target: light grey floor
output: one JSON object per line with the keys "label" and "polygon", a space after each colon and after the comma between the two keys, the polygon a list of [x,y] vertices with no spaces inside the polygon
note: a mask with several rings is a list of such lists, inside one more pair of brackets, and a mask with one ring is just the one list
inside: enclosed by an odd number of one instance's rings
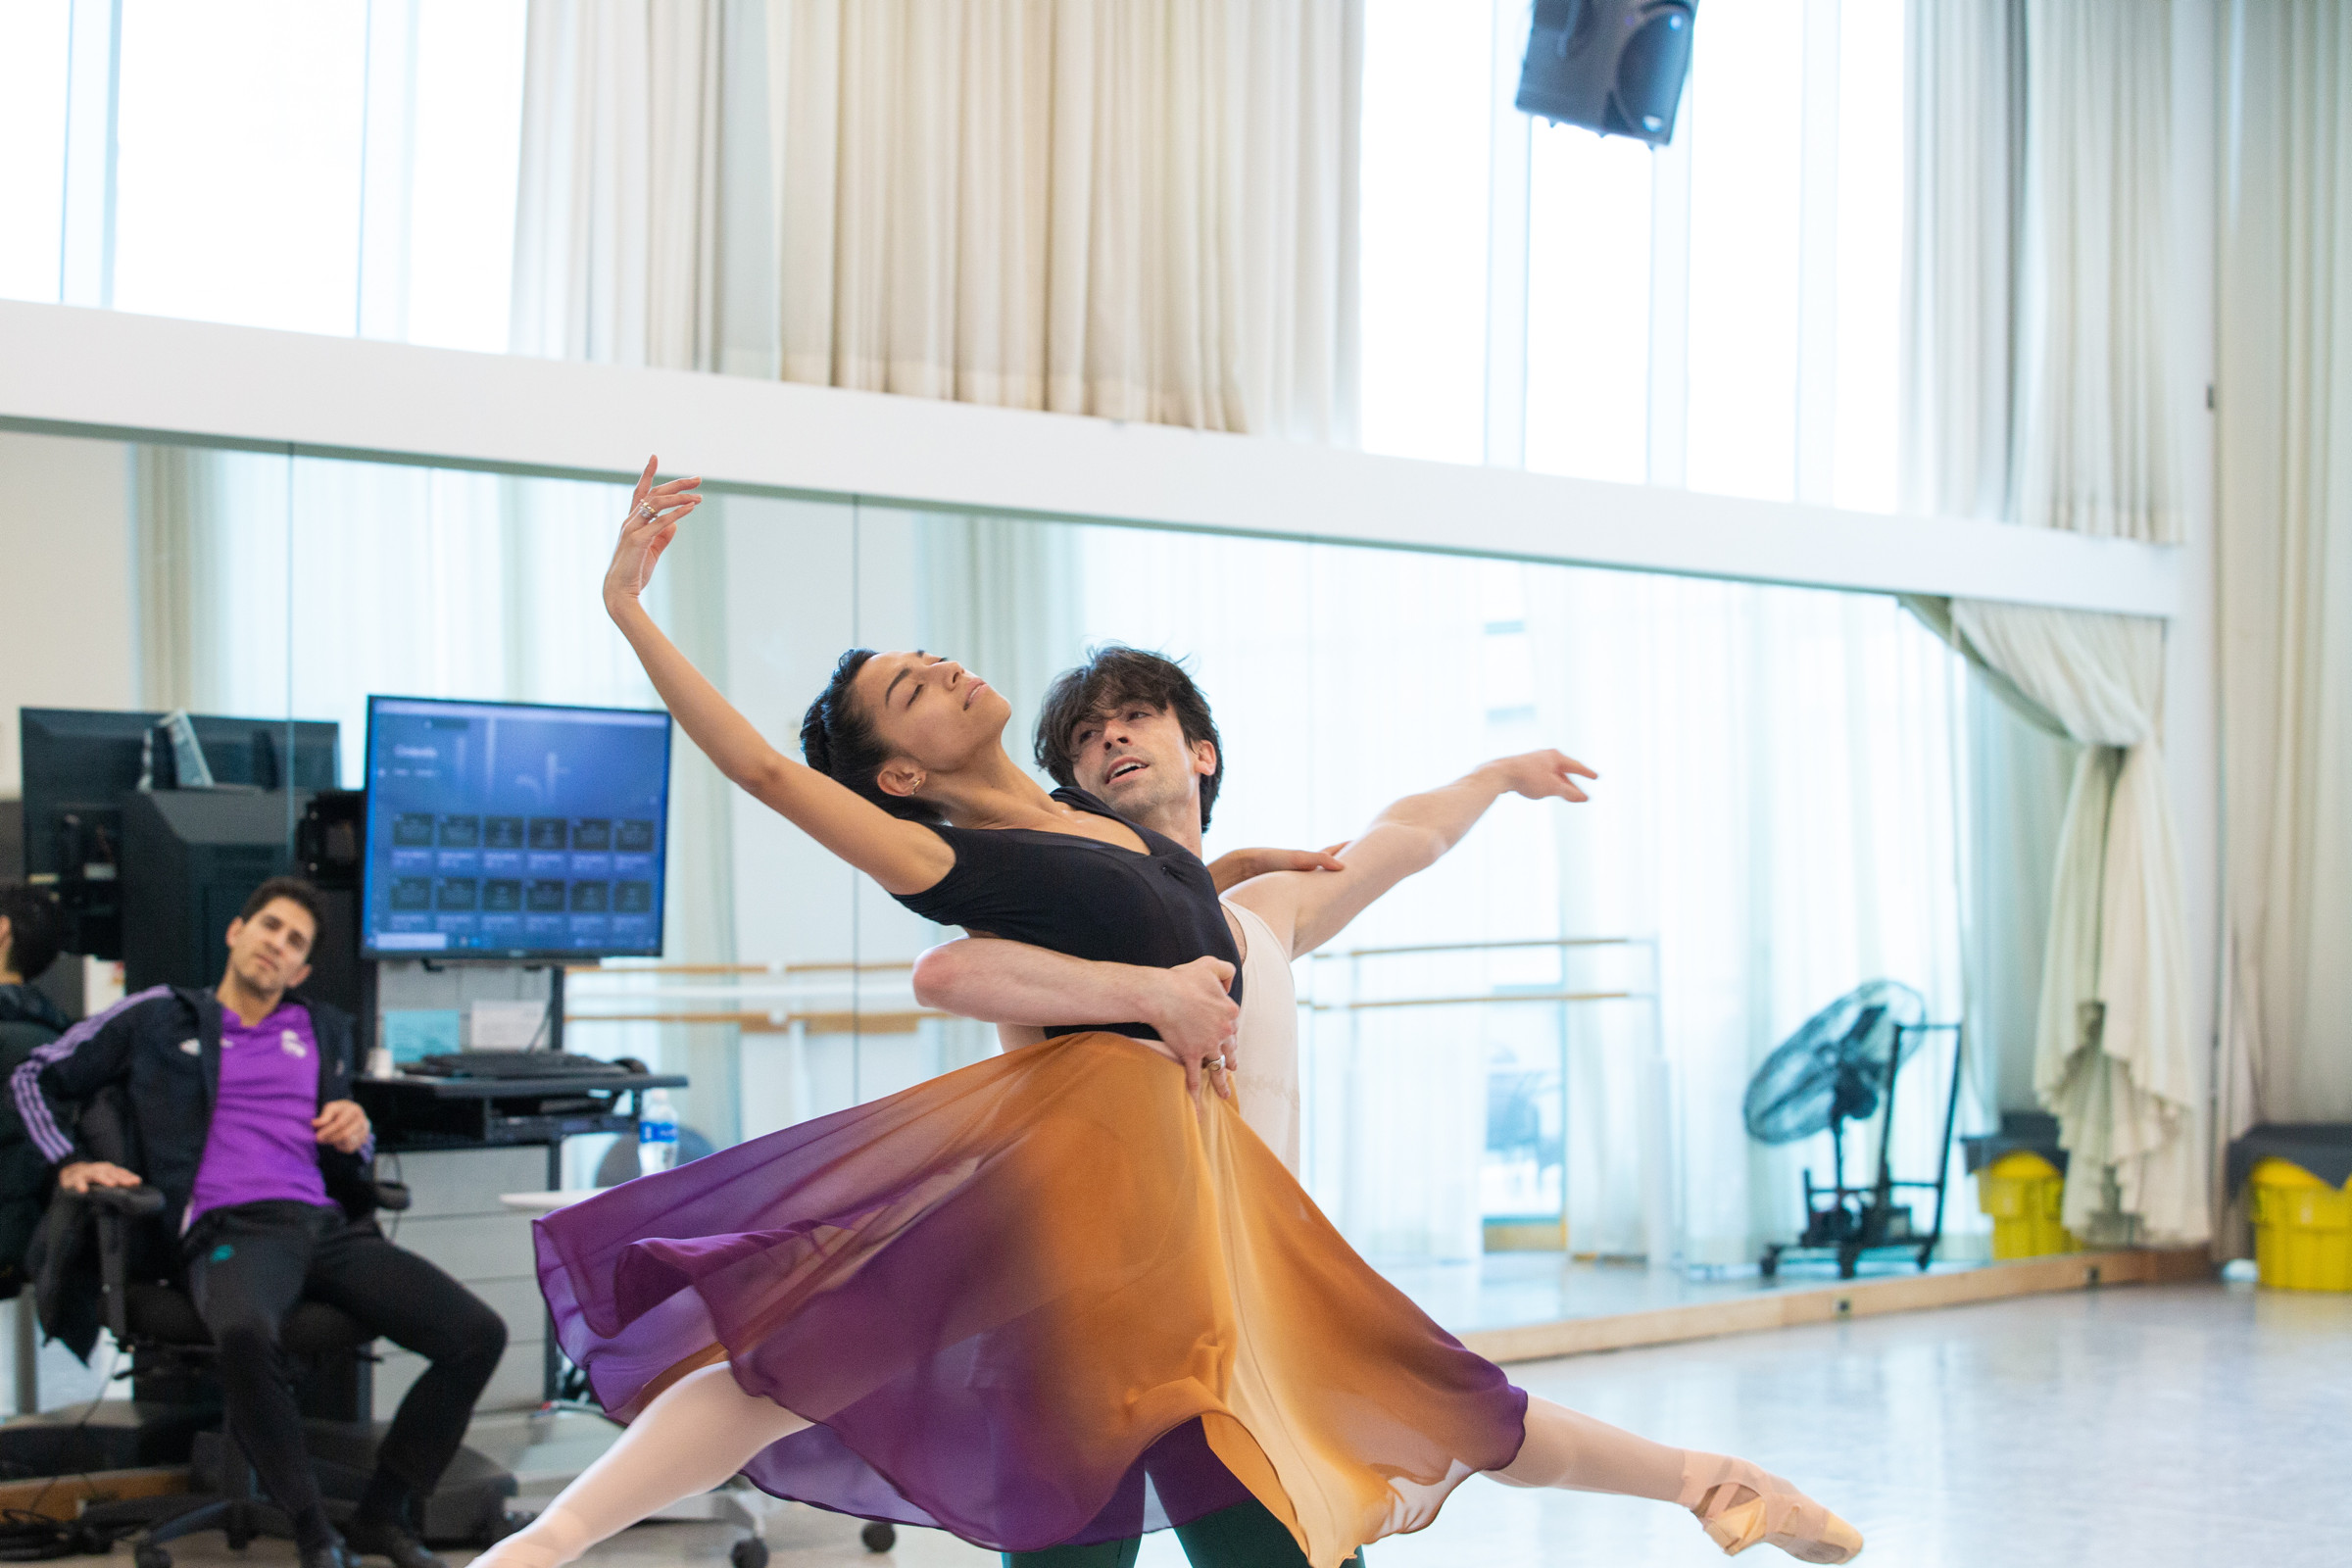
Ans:
{"label": "light grey floor", "polygon": [[[2248,1563],[2264,1568],[2333,1568],[2351,1560],[2343,1513],[2352,1470],[2352,1297],[2300,1296],[2218,1286],[2127,1289],[2026,1299],[1521,1366],[1513,1374],[1530,1390],[1666,1441],[1743,1453],[1798,1482],[1854,1521],[1871,1541],[1863,1561],[1906,1568],[2183,1568]],[[1671,1507],[1621,1498],[1516,1492],[1474,1478],[1427,1532],[1373,1547],[1376,1568],[1693,1565],[1722,1560],[1689,1518]],[[722,1563],[731,1533],[713,1525],[652,1525],[632,1531],[594,1553],[596,1568]],[[884,1562],[858,1548],[855,1523],[796,1506],[770,1524],[775,1568]],[[906,1531],[887,1562],[930,1568],[985,1564],[993,1557],[934,1533]],[[243,1558],[257,1568],[285,1568],[293,1556],[282,1544],[261,1543]],[[226,1568],[229,1552],[192,1545],[176,1555],[187,1568]],[[1154,1538],[1142,1560],[1155,1568],[1182,1562],[1170,1540]],[[1789,1560],[1760,1547],[1757,1563]]]}
{"label": "light grey floor", "polygon": [[[1838,1283],[1834,1263],[1789,1262],[1775,1280],[1763,1280],[1755,1270],[1714,1277],[1628,1262],[1576,1259],[1557,1252],[1503,1252],[1459,1262],[1376,1260],[1379,1272],[1450,1332],[1456,1334],[1736,1299],[1782,1291],[1832,1288]],[[1859,1276],[1866,1279],[1911,1277],[1918,1271],[1908,1260],[1892,1258],[1865,1261]],[[1933,1271],[1941,1274],[1983,1266],[1975,1261],[1936,1262]]]}

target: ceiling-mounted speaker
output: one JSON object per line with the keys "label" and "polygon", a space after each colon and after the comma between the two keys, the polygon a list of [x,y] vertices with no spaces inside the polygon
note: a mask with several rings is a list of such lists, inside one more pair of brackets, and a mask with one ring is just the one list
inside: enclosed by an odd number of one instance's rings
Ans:
{"label": "ceiling-mounted speaker", "polygon": [[1661,146],[1670,142],[1690,62],[1696,0],[1535,0],[1529,44],[1515,101],[1517,109],[1537,117]]}

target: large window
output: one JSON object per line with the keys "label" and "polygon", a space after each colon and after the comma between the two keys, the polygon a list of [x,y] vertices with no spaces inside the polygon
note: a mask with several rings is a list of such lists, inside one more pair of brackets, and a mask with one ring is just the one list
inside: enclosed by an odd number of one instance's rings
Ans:
{"label": "large window", "polygon": [[1529,121],[1510,105],[1528,23],[1525,4],[1374,0],[1367,12],[1362,179],[1363,438],[1368,449],[1399,455],[1512,464],[1575,476],[1891,511],[1902,213],[1903,8],[1899,0],[1749,0],[1701,8],[1676,141],[1665,150]]}
{"label": "large window", "polygon": [[507,349],[522,78],[522,0],[231,0],[195,7],[159,0],[122,0],[118,32],[111,6],[24,0],[0,10],[0,56],[12,63],[10,100],[0,107],[0,189],[13,220],[0,230],[0,295],[294,330],[372,336],[493,352]]}
{"label": "large window", "polygon": [[[1362,442],[1376,452],[1873,510],[1891,510],[1902,212],[1903,9],[1900,0],[1749,0],[1703,9],[1676,142],[1663,151],[1531,121],[1510,106],[1528,23],[1524,0],[1367,0],[1361,156]],[[0,10],[0,54],[16,67],[0,118],[0,295],[493,351],[507,349],[523,76],[523,0],[121,0],[119,39],[103,4],[24,0]]]}

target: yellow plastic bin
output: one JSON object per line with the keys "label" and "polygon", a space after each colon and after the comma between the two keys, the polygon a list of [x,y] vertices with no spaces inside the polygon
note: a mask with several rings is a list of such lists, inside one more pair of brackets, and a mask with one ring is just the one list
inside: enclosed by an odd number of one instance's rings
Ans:
{"label": "yellow plastic bin", "polygon": [[2256,1234],[2258,1279],[2263,1285],[2280,1289],[2352,1293],[2352,1193],[2331,1186],[2298,1165],[2274,1157],[2257,1162],[2248,1180],[2251,1212]]}
{"label": "yellow plastic bin", "polygon": [[2019,1151],[2004,1155],[1977,1172],[1980,1208],[1993,1220],[1992,1258],[2010,1260],[2078,1251],[2078,1241],[2061,1223],[2064,1176],[2054,1165],[2034,1152]]}

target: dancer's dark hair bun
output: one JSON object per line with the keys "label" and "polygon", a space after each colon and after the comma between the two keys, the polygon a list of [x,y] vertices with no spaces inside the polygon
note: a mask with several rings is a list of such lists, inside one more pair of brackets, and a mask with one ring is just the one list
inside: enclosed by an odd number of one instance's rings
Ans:
{"label": "dancer's dark hair bun", "polygon": [[881,789],[877,774],[892,756],[854,702],[852,687],[858,674],[874,655],[873,650],[852,649],[840,657],[825,689],[808,708],[801,730],[802,748],[808,766],[842,783],[900,818],[914,820],[940,820],[937,808],[917,799],[894,795]]}

